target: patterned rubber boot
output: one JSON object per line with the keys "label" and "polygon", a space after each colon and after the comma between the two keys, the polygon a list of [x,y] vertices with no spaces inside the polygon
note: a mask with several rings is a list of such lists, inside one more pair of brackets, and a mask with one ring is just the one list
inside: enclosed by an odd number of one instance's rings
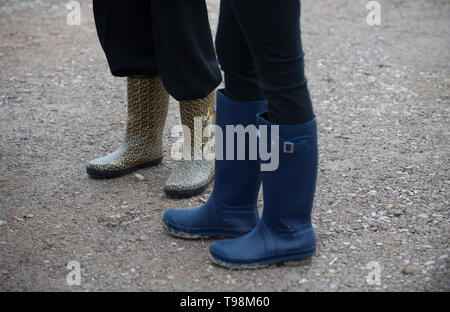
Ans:
{"label": "patterned rubber boot", "polygon": [[212,181],[214,177],[214,160],[208,160],[202,157],[203,147],[208,143],[213,144],[214,136],[203,137],[203,132],[207,126],[215,124],[215,90],[202,99],[186,101],[180,101],[180,113],[183,126],[189,129],[188,133],[184,132],[185,142],[185,146],[190,144],[190,159],[182,159],[177,166],[172,171],[165,184],[165,191],[168,196],[172,198],[179,198],[195,196],[203,192]]}
{"label": "patterned rubber boot", "polygon": [[162,148],[163,131],[167,115],[169,100],[169,95],[163,85],[159,77],[151,78],[128,78],[128,113],[126,135],[125,140],[116,151],[103,157],[91,161],[87,164],[86,171],[91,177],[101,179],[107,179],[121,176],[140,168],[149,167],[159,164],[162,160]]}

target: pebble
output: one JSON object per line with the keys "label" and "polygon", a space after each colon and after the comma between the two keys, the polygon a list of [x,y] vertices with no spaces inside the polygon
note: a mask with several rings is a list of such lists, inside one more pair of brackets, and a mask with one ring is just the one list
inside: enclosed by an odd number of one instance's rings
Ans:
{"label": "pebble", "polygon": [[141,175],[137,173],[134,174],[136,178],[140,181],[144,181],[145,180],[144,176]]}
{"label": "pebble", "polygon": [[7,223],[3,220],[0,220],[0,226],[5,224]]}
{"label": "pebble", "polygon": [[148,236],[144,235],[141,235],[139,238],[140,241],[148,241],[149,237],[148,239]]}
{"label": "pebble", "polygon": [[401,216],[403,213],[404,212],[400,209],[392,208],[394,209],[389,210],[388,214],[389,212],[389,214],[394,216],[397,217]]}
{"label": "pebble", "polygon": [[407,265],[402,269],[402,273],[406,275],[408,275],[420,273],[421,270],[420,267],[413,265]]}
{"label": "pebble", "polygon": [[107,226],[114,227],[120,225],[123,221],[123,216],[122,216],[118,214],[114,214],[116,215],[111,215],[103,216],[99,217],[98,220],[100,222],[106,223]]}
{"label": "pebble", "polygon": [[330,266],[334,264],[338,259],[338,257],[335,257],[329,264]]}

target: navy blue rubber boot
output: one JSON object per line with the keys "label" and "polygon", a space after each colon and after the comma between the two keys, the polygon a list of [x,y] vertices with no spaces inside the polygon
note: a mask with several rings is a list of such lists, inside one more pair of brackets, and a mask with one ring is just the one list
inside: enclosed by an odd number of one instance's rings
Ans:
{"label": "navy blue rubber boot", "polygon": [[[184,209],[171,209],[166,211],[163,217],[163,221],[168,230],[172,235],[183,238],[238,237],[247,233],[255,227],[259,219],[257,204],[257,198],[261,183],[260,164],[259,159],[249,160],[249,147],[251,140],[257,144],[257,133],[256,116],[267,109],[267,101],[244,102],[233,100],[226,95],[219,89],[217,93],[216,118],[216,124],[223,130],[223,146],[222,161],[218,156],[218,136],[216,132],[216,151],[214,188],[212,194],[207,202],[198,208],[188,210]],[[245,160],[237,160],[237,136],[234,132],[234,160],[225,160],[227,152],[226,144],[227,134],[226,125],[236,126],[240,124],[244,127],[253,126],[254,131],[247,135],[245,142]]]}
{"label": "navy blue rubber boot", "polygon": [[[216,241],[211,244],[210,251],[213,261],[218,264],[230,268],[253,268],[264,267],[272,264],[292,262],[302,262],[312,257],[316,250],[316,240],[311,221],[311,212],[315,190],[318,161],[316,118],[311,121],[300,125],[279,125],[279,139],[269,133],[270,140],[279,140],[279,166],[275,171],[262,171],[262,180],[264,196],[264,208],[262,217],[257,226],[249,233],[239,238],[233,239]],[[274,125],[265,119],[265,114],[259,114],[258,119],[258,124],[270,126]]]}

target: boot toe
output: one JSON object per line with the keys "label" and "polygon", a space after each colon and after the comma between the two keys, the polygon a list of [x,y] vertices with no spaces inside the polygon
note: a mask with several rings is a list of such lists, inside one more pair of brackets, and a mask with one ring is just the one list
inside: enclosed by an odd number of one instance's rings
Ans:
{"label": "boot toe", "polygon": [[221,240],[213,242],[210,247],[210,252],[213,259],[217,264],[230,268],[246,268],[261,267],[267,264],[265,260],[267,255],[268,250],[266,243],[261,235],[262,234],[260,229],[257,225],[252,231],[245,235],[235,239],[227,240]]}
{"label": "boot toe", "polygon": [[214,263],[227,268],[234,269],[257,268],[266,266],[265,264],[259,263],[258,259],[247,257],[249,255],[241,248],[240,244],[241,238],[236,239],[226,240],[221,240],[213,242],[210,247],[210,255]]}
{"label": "boot toe", "polygon": [[121,161],[118,161],[113,153],[106,156],[99,158],[93,160],[87,163],[86,167],[86,171],[89,176],[96,179],[106,179],[118,177],[122,176],[130,171]]}
{"label": "boot toe", "polygon": [[109,159],[108,159],[106,155],[105,157],[98,158],[91,161],[87,163],[86,168],[90,169],[103,170],[116,170],[120,169],[116,164],[108,162]]}
{"label": "boot toe", "polygon": [[202,160],[195,160],[187,161],[187,160],[181,162],[171,173],[165,184],[165,191],[169,197],[179,198],[180,197],[189,197],[197,195],[204,191],[208,185],[212,182],[214,175],[214,164],[212,161]]}
{"label": "boot toe", "polygon": [[213,259],[214,260],[223,263],[231,263],[234,261],[233,260],[226,251],[230,248],[226,245],[232,240],[217,240],[219,241],[214,241],[210,246],[210,252]]}
{"label": "boot toe", "polygon": [[165,212],[163,216],[163,221],[166,226],[169,227],[174,228],[172,227],[177,227],[176,217],[177,213],[178,215],[179,209],[170,209],[166,211]]}
{"label": "boot toe", "polygon": [[194,209],[170,209],[165,212],[163,216],[163,222],[169,232],[175,236],[185,238],[197,238],[203,235],[202,232],[202,228],[201,224],[203,219],[200,208]]}
{"label": "boot toe", "polygon": [[118,149],[113,152],[102,157],[97,158],[93,160],[89,161],[86,167],[89,169],[104,170],[120,170],[126,168],[126,162],[124,159],[124,155],[126,150],[124,146],[120,146]]}

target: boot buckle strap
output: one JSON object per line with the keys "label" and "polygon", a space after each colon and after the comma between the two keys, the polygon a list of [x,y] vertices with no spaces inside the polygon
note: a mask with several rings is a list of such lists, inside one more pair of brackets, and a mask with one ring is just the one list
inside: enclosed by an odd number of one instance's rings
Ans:
{"label": "boot buckle strap", "polygon": [[[286,154],[293,154],[301,150],[309,150],[310,146],[309,142],[311,137],[307,135],[294,138],[289,141],[286,140],[281,137],[267,135],[270,141],[270,144],[273,146],[277,143],[276,140],[279,142],[278,147],[281,150]],[[259,129],[257,131],[257,136],[260,140],[261,136]]]}
{"label": "boot buckle strap", "polygon": [[295,153],[294,152],[294,143],[292,142],[285,141],[283,144],[283,152],[289,154]]}
{"label": "boot buckle strap", "polygon": [[280,149],[282,148],[283,153],[288,154],[293,154],[299,152],[303,150],[308,150],[310,149],[309,140],[310,140],[309,136],[302,136],[290,140],[290,141],[285,140],[279,137],[280,141]]}

